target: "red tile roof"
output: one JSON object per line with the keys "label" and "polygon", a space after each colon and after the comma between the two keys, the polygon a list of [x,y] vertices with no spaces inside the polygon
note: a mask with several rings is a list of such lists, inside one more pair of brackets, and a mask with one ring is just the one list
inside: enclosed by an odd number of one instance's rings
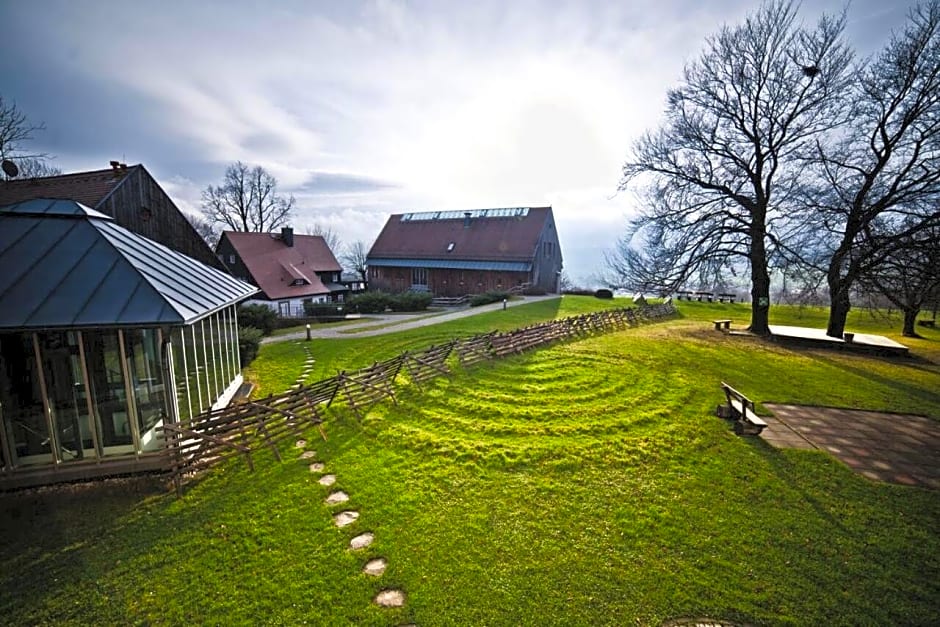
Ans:
{"label": "red tile roof", "polygon": [[66,199],[76,201],[94,209],[136,166],[129,166],[121,169],[106,169],[47,177],[4,181],[0,181],[0,205],[4,205],[39,198]]}
{"label": "red tile roof", "polygon": [[[341,267],[321,236],[293,235],[293,246],[287,246],[278,234],[225,231],[222,236],[230,242],[247,268],[252,278],[270,300],[308,297],[331,292],[323,283],[315,272],[341,272]],[[296,279],[305,279],[309,283],[304,285],[292,285]]]}
{"label": "red tile roof", "polygon": [[[503,261],[531,261],[535,255],[539,238],[552,211],[550,207],[529,208],[525,216],[513,217],[471,217],[467,226],[464,212],[447,212],[448,219],[401,219],[415,214],[396,214],[391,216],[369,252],[368,257],[378,259],[437,259]],[[471,213],[476,216],[483,212],[479,210]]]}

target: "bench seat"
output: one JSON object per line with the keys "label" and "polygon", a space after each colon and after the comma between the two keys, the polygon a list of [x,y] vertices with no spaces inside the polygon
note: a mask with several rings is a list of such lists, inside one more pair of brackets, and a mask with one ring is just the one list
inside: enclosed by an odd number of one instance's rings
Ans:
{"label": "bench seat", "polygon": [[726,329],[730,329],[730,323],[733,322],[729,319],[724,319],[720,320],[713,320],[713,324],[715,325],[715,330],[720,331],[722,328]]}
{"label": "bench seat", "polygon": [[721,386],[726,395],[727,407],[723,412],[718,413],[722,416],[734,420],[734,431],[738,434],[758,434],[769,425],[755,413],[753,401],[749,399],[726,383],[722,382]]}

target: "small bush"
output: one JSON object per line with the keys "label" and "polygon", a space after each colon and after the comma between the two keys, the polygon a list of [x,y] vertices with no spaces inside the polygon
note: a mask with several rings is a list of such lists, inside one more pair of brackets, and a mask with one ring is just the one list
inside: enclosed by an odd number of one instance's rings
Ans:
{"label": "small bush", "polygon": [[410,291],[395,295],[390,298],[389,307],[394,311],[400,312],[413,311],[422,311],[427,309],[433,298],[431,294],[427,292],[412,292]]}
{"label": "small bush", "polygon": [[595,291],[594,296],[600,299],[613,299],[614,296],[612,291],[610,289],[602,288]]}
{"label": "small bush", "polygon": [[379,291],[367,292],[353,296],[347,302],[347,310],[358,313],[383,313],[389,305],[391,297],[387,294]]}
{"label": "small bush", "polygon": [[469,303],[471,307],[474,307],[503,301],[505,299],[507,300],[511,298],[510,292],[497,290],[474,295],[470,297]]}
{"label": "small bush", "polygon": [[261,330],[250,326],[240,326],[238,332],[238,336],[241,366],[245,367],[256,358],[259,350],[261,340],[264,335]]}
{"label": "small bush", "polygon": [[535,286],[529,286],[524,289],[522,293],[529,296],[544,296],[547,292],[542,288]]}
{"label": "small bush", "polygon": [[562,290],[562,295],[592,296],[595,296],[595,291],[590,289],[582,288],[571,288]]}
{"label": "small bush", "polygon": [[345,308],[343,304],[337,303],[318,303],[304,302],[304,310],[305,316],[313,318],[326,317],[332,317],[343,316],[345,313]]}
{"label": "small bush", "polygon": [[237,318],[239,327],[251,327],[261,331],[264,336],[270,335],[275,329],[277,324],[278,316],[276,312],[267,306],[260,304],[250,304],[248,305],[239,305],[237,312]]}

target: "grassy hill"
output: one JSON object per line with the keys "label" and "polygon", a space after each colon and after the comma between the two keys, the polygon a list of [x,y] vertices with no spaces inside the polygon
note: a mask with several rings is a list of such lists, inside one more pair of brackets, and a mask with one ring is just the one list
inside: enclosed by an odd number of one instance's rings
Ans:
{"label": "grassy hill", "polygon": [[[709,319],[726,316],[745,326],[747,307],[682,303],[676,320],[564,344],[462,370],[422,391],[404,384],[397,404],[377,405],[361,423],[342,409],[331,414],[326,443],[313,430],[307,438],[339,482],[324,488],[303,462],[260,457],[253,474],[239,462],[220,468],[188,490],[185,498],[129,492],[127,487],[0,496],[0,615],[13,624],[53,623],[252,624],[599,625],[656,624],[679,617],[703,617],[753,624],[940,624],[940,493],[869,482],[822,452],[775,450],[755,438],[738,438],[712,411],[722,398],[717,382],[725,379],[756,400],[917,412],[940,420],[940,333],[926,329],[923,340],[900,339],[898,321],[855,311],[849,327],[888,335],[911,346],[916,359],[892,360],[823,351],[791,350],[760,339],[727,337],[712,330]],[[320,376],[461,335],[567,315],[609,303],[569,297],[394,335],[314,342]],[[264,347],[253,373],[268,392],[294,381],[303,361],[302,349],[291,343]],[[775,323],[822,325],[824,311],[775,308]],[[404,609],[381,610],[369,602],[384,587],[401,587],[408,596]],[[360,573],[367,558],[387,556],[390,567],[379,580]],[[375,544],[360,553],[347,551],[348,538],[364,530],[375,532]],[[345,529],[334,528],[330,515],[343,507],[360,511],[360,520]],[[327,507],[322,499],[335,488],[352,496],[345,506]]]}

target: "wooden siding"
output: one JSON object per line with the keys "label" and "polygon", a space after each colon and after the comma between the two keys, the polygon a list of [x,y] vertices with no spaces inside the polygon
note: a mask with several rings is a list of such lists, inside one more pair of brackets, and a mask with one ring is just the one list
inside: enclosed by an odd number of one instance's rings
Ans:
{"label": "wooden siding", "polygon": [[222,270],[227,270],[165,192],[143,167],[137,165],[95,208],[99,211],[113,217],[122,226],[212,267]]}
{"label": "wooden siding", "polygon": [[[436,269],[427,269],[427,290],[436,296],[451,297],[482,293],[497,290],[507,290],[531,281],[529,273],[522,272]],[[376,266],[369,266],[369,288],[393,292],[407,291],[412,289],[412,268]]]}

